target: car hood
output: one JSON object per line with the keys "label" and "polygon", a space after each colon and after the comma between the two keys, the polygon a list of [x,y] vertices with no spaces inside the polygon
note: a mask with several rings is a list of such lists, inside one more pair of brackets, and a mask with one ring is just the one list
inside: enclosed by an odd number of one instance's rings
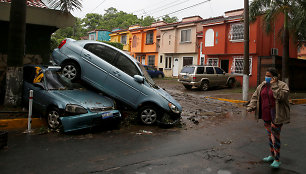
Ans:
{"label": "car hood", "polygon": [[75,104],[80,105],[86,108],[95,108],[108,107],[112,107],[114,104],[113,100],[105,96],[100,95],[86,90],[51,90],[48,92],[52,93],[53,96],[66,103],[67,104]]}
{"label": "car hood", "polygon": [[180,111],[182,111],[182,108],[180,104],[167,92],[163,89],[161,88],[157,88],[159,89],[155,89],[156,92],[164,98],[176,106],[177,106]]}

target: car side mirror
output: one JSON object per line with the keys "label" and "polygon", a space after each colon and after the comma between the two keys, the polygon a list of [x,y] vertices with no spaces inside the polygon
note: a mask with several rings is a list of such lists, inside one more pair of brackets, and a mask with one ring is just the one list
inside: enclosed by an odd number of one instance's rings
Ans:
{"label": "car side mirror", "polygon": [[144,77],[139,75],[134,75],[134,80],[139,83],[144,83]]}
{"label": "car side mirror", "polygon": [[224,76],[226,73],[227,72],[223,72]]}
{"label": "car side mirror", "polygon": [[44,89],[44,87],[42,83],[34,83],[34,86],[40,88],[40,89]]}

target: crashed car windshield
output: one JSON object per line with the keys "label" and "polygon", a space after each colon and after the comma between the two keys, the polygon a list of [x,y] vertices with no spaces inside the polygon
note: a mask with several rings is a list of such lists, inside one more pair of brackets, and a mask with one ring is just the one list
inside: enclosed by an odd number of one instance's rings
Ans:
{"label": "crashed car windshield", "polygon": [[67,81],[66,78],[62,76],[61,75],[59,72],[53,71],[47,71],[45,72],[46,86],[48,90],[65,90],[69,89],[70,90],[75,89],[79,89],[83,87],[79,84],[73,83],[75,84],[70,83],[67,78]]}
{"label": "crashed car windshield", "polygon": [[139,63],[138,64],[141,69],[141,71],[142,71],[147,82],[153,87],[157,89],[159,89],[159,88],[148,73],[147,72],[147,71],[143,65]]}

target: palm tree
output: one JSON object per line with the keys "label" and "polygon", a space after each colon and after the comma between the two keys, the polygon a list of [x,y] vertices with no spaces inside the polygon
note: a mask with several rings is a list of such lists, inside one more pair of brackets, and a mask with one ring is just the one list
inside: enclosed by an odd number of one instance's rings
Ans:
{"label": "palm tree", "polygon": [[[22,89],[23,79],[23,72],[22,68],[23,64],[23,59],[25,52],[25,40],[26,18],[26,12],[27,0],[11,0],[10,17],[9,35],[8,46],[8,55],[6,77],[6,84],[5,105],[18,106],[21,104]],[[48,0],[52,8],[58,8],[63,11],[67,13],[70,11],[77,9],[81,9],[82,5],[79,0]]]}
{"label": "palm tree", "polygon": [[297,40],[295,41],[299,41],[304,38],[305,38],[306,34],[305,29],[306,9],[305,0],[254,0],[250,6],[250,17],[251,21],[255,21],[257,16],[263,15],[264,23],[266,27],[266,31],[269,32],[273,25],[272,25],[276,18],[279,14],[283,14],[284,18],[284,23],[282,31],[283,52],[282,59],[282,77],[283,81],[289,83],[289,73],[288,75],[289,66],[288,62],[289,56],[289,35],[291,35]]}

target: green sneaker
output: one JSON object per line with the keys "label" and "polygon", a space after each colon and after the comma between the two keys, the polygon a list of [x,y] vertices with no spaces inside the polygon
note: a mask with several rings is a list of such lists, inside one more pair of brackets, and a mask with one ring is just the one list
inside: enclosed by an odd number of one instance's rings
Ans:
{"label": "green sneaker", "polygon": [[279,167],[281,164],[281,162],[279,161],[274,160],[272,164],[270,166],[273,168],[279,168]]}
{"label": "green sneaker", "polygon": [[275,157],[269,156],[262,159],[264,162],[271,162],[275,159],[273,158]]}

